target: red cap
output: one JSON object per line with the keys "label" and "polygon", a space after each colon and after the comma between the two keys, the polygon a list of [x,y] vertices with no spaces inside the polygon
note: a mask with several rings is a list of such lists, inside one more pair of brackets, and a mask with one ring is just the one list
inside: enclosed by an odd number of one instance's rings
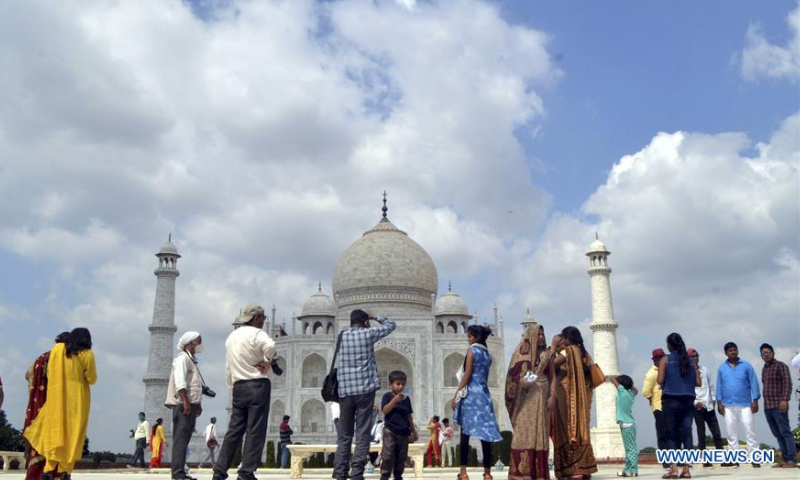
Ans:
{"label": "red cap", "polygon": [[699,355],[697,351],[695,349],[691,348],[689,348],[688,350],[687,348],[687,353],[689,356],[698,355]]}
{"label": "red cap", "polygon": [[652,358],[654,359],[660,357],[662,357],[666,355],[663,349],[659,348],[652,350]]}

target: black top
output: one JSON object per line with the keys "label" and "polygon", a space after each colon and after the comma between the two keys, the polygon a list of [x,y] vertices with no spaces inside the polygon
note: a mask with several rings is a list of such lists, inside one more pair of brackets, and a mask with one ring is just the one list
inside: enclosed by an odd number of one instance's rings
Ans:
{"label": "black top", "polygon": [[[411,436],[411,427],[409,423],[409,415],[413,413],[412,405],[409,397],[407,395],[403,400],[397,403],[389,413],[384,416],[384,423],[386,428],[396,435],[403,436]],[[394,398],[395,394],[390,391],[383,395],[381,403],[381,410]]]}

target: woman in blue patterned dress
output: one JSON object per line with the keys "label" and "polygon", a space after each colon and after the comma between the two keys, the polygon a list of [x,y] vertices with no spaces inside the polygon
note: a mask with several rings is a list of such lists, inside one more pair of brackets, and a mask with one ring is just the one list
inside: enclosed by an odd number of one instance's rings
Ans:
{"label": "woman in blue patterned dress", "polygon": [[460,473],[456,480],[468,480],[467,470],[470,437],[474,436],[481,441],[484,471],[484,480],[492,480],[491,470],[492,462],[492,442],[498,442],[502,440],[497,422],[487,381],[492,362],[492,358],[486,345],[486,340],[492,333],[490,328],[478,325],[471,325],[466,332],[470,346],[467,353],[459,386],[453,399],[454,418],[461,426],[460,443]]}

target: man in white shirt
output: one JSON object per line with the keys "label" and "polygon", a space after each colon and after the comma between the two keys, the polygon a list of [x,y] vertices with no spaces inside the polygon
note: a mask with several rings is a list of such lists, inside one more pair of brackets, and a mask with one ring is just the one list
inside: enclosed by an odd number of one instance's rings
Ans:
{"label": "man in white shirt", "polygon": [[[687,353],[694,361],[700,371],[701,381],[701,386],[695,388],[695,423],[697,428],[698,442],[698,449],[704,450],[706,446],[706,431],[705,427],[707,423],[711,432],[716,449],[723,450],[723,444],[718,420],[716,416],[715,409],[716,400],[715,395],[715,390],[710,380],[710,376],[706,367],[699,364],[699,354],[694,348],[688,348]],[[711,463],[705,463],[703,467],[711,467]]]}
{"label": "man in white shirt", "polygon": [[262,307],[256,304],[248,304],[234,323],[235,329],[226,340],[226,382],[232,389],[232,406],[229,424],[218,459],[214,466],[213,480],[225,480],[228,476],[227,471],[230,467],[235,453],[245,435],[245,440],[242,452],[242,462],[238,470],[238,480],[255,480],[254,471],[258,468],[265,443],[271,391],[271,385],[267,375],[271,362],[276,355],[275,343],[263,329],[266,316]]}
{"label": "man in white shirt", "polygon": [[172,370],[169,381],[165,405],[172,409],[173,431],[171,466],[172,480],[196,480],[187,473],[186,462],[188,446],[196,425],[196,420],[202,413],[201,401],[202,397],[202,378],[197,367],[197,361],[195,355],[202,351],[202,338],[198,332],[190,331],[182,335],[177,345],[178,353],[173,362]]}
{"label": "man in white shirt", "polygon": [[340,408],[338,402],[331,402],[330,405],[331,416],[336,430],[337,438],[337,445],[339,441],[341,436],[341,430],[339,421],[340,415]]}
{"label": "man in white shirt", "polygon": [[138,419],[139,421],[133,435],[135,443],[135,452],[132,460],[132,464],[127,466],[132,468],[137,466],[138,461],[138,468],[146,468],[144,457],[144,452],[148,445],[148,440],[150,432],[149,422],[146,421],[146,416],[144,412],[138,412]]}
{"label": "man in white shirt", "polygon": [[209,462],[212,468],[215,462],[215,452],[219,445],[218,441],[216,437],[217,433],[216,426],[217,417],[211,417],[209,425],[206,428],[204,432],[204,437],[207,447],[209,451],[208,455],[204,462]]}

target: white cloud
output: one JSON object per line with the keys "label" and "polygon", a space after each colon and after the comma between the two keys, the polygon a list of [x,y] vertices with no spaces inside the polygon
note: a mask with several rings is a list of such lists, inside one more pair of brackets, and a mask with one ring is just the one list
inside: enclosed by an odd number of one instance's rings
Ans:
{"label": "white cloud", "polygon": [[757,23],[752,23],[748,28],[745,39],[745,46],[743,50],[736,58],[740,64],[742,77],[749,81],[755,81],[763,78],[772,79],[785,79],[796,81],[800,78],[800,5],[786,16],[790,31],[788,40],[783,45],[771,43],[762,31],[761,26]]}
{"label": "white cloud", "polygon": [[[505,22],[496,8],[481,1],[395,2],[236,1],[204,4],[209,22],[196,18],[184,1],[89,1],[55,5],[42,1],[0,4],[0,55],[5,64],[0,86],[0,248],[37,268],[33,299],[0,308],[4,352],[10,337],[20,337],[24,349],[43,349],[52,330],[85,325],[93,331],[101,378],[93,392],[94,414],[104,422],[89,424],[93,444],[121,450],[126,440],[113,432],[127,432],[130,418],[113,411],[141,396],[155,283],[153,254],[170,231],[181,253],[176,319],[180,329],[196,328],[208,336],[206,359],[222,358],[222,342],[238,309],[250,300],[278,306],[278,321],[292,317],[319,281],[329,282],[337,256],[380,218],[380,192],[389,190],[389,217],[432,252],[443,275],[465,278],[508,261],[502,248],[522,232],[533,232],[545,218],[549,196],[534,184],[515,131],[540,129],[545,113],[540,94],[562,75],[549,59],[546,34]],[[221,366],[211,360],[205,368],[208,381],[222,385]],[[25,311],[30,324],[7,320],[15,311]],[[8,398],[10,411],[22,412],[21,400]],[[27,342],[26,328],[48,333]],[[19,350],[19,364],[32,354]]]}

